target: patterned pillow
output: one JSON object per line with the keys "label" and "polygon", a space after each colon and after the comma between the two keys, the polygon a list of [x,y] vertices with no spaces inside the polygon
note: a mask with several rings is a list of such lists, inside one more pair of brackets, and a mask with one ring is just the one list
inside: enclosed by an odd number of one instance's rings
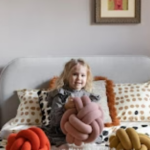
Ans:
{"label": "patterned pillow", "polygon": [[39,105],[38,97],[37,92],[40,91],[36,89],[34,90],[30,90],[24,89],[22,90],[18,90],[17,93],[18,96],[20,101],[20,104],[18,108],[16,117],[14,119],[13,124],[16,125],[40,125],[41,123],[41,111]]}
{"label": "patterned pillow", "polygon": [[48,98],[48,91],[44,91],[40,90],[41,91],[37,91],[39,92],[37,93],[39,98],[39,102],[42,115],[42,124],[46,126],[48,126],[50,121],[50,115],[49,115],[51,111],[51,107],[46,106],[48,105],[47,96]]}
{"label": "patterned pillow", "polygon": [[150,121],[150,82],[146,82],[148,83],[140,84],[115,84],[114,88],[116,99],[115,105],[118,112],[118,117],[119,117],[121,121]]}

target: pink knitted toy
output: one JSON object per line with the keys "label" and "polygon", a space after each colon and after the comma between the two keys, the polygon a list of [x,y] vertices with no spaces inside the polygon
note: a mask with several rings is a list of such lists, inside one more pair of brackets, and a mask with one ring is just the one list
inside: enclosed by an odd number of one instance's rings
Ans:
{"label": "pink knitted toy", "polygon": [[68,109],[63,115],[62,119],[61,120],[61,128],[64,134],[66,134],[66,141],[71,144],[72,143],[73,143],[78,146],[79,146],[83,143],[81,142],[87,143],[92,142],[100,135],[102,131],[104,126],[103,121],[103,112],[100,106],[99,105],[91,101],[88,96],[84,96],[81,98],[74,98],[75,108]]}

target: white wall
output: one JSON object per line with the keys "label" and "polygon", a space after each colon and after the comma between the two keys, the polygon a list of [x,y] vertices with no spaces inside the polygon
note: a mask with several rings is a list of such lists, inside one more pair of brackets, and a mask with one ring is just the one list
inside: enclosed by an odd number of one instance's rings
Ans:
{"label": "white wall", "polygon": [[122,55],[127,54],[146,55],[150,56],[150,15],[150,0],[142,0],[142,9],[141,24],[110,25],[97,25],[93,23],[94,17],[94,0],[0,0],[0,69],[11,60],[17,57],[28,56],[37,56],[60,55],[91,55],[89,54],[97,55],[95,54],[104,55]]}

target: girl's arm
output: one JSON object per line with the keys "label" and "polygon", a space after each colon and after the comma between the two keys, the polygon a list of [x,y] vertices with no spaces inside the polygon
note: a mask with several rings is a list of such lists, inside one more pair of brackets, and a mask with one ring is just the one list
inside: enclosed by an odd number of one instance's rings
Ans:
{"label": "girl's arm", "polygon": [[68,99],[67,103],[65,103],[65,106],[64,106],[66,110],[68,109],[75,108],[75,106],[74,102],[73,97],[69,96]]}
{"label": "girl's arm", "polygon": [[50,115],[50,121],[51,119],[50,125],[55,126],[60,124],[60,120],[61,120],[63,113],[64,115],[65,110],[64,106],[65,102],[64,96],[60,94],[59,94],[57,95],[53,98],[53,100],[52,107]]}

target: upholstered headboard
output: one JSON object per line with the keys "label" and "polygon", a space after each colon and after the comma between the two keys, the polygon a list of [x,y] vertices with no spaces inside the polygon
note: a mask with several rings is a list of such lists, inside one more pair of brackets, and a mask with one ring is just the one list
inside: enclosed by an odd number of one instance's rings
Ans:
{"label": "upholstered headboard", "polygon": [[94,76],[104,76],[112,80],[116,83],[139,83],[144,82],[150,80],[150,60],[148,57],[140,56],[98,56],[76,57],[57,57],[51,56],[53,57],[29,58],[19,58],[12,61],[5,67],[2,72],[0,78],[0,127],[9,120],[15,116],[19,102],[15,90],[20,89],[28,88],[28,89],[48,87],[48,81],[54,76],[59,75],[62,70],[65,63],[72,58],[82,58],[88,62],[91,67]]}

